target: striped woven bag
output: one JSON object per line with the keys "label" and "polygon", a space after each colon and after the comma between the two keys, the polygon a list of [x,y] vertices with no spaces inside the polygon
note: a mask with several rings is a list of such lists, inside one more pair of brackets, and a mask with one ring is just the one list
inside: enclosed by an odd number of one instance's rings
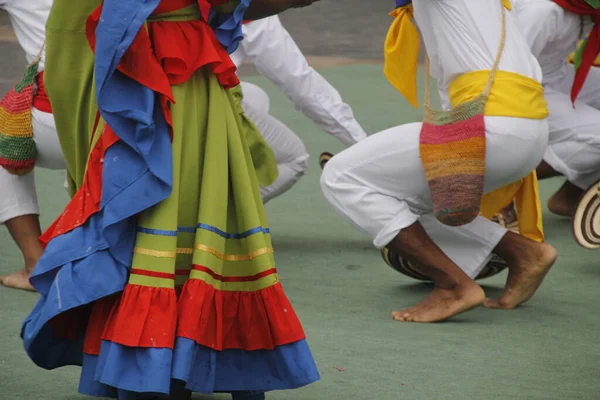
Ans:
{"label": "striped woven bag", "polygon": [[20,82],[11,89],[0,102],[0,166],[12,174],[19,175],[25,175],[33,170],[36,160],[36,148],[33,136],[32,114],[31,110],[33,103],[35,79],[38,73],[39,64],[44,46],[34,61],[28,65]]}
{"label": "striped woven bag", "polygon": [[425,113],[420,136],[420,154],[431,194],[434,214],[441,223],[451,226],[460,226],[471,222],[479,215],[484,186],[486,144],[484,114],[485,104],[492,88],[505,43],[505,26],[506,12],[503,6],[501,39],[497,54],[486,86],[483,92],[474,98],[459,105],[448,111],[434,110],[430,104],[430,89],[429,58],[426,59]]}

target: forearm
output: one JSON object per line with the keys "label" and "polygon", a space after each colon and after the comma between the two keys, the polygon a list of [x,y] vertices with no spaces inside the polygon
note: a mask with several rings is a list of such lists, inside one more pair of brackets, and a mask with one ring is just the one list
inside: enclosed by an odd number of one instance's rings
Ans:
{"label": "forearm", "polygon": [[248,9],[244,17],[247,20],[255,20],[265,18],[274,15],[276,15],[291,8],[298,8],[311,5],[313,2],[319,0],[252,0]]}
{"label": "forearm", "polygon": [[305,57],[289,33],[282,25],[278,17],[272,17],[251,23],[245,26],[245,54],[261,74],[276,84],[288,97],[297,109],[310,118],[327,133],[336,137],[347,146],[354,144],[367,136],[354,117],[352,110],[349,105],[344,103],[338,91],[316,71],[310,67]]}

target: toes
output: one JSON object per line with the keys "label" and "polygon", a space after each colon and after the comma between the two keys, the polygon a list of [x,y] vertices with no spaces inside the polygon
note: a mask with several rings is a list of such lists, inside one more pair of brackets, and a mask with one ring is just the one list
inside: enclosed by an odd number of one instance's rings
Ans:
{"label": "toes", "polygon": [[492,309],[511,309],[515,308],[515,305],[507,299],[500,297],[502,298],[496,299],[486,298],[484,302],[484,307]]}
{"label": "toes", "polygon": [[393,312],[392,315],[393,319],[397,321],[409,321],[410,315],[409,313],[401,311],[402,312]]}

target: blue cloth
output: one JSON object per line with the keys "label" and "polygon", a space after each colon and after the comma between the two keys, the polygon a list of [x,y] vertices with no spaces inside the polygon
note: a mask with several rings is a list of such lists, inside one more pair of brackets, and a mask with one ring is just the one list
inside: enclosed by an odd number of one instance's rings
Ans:
{"label": "blue cloth", "polygon": [[200,345],[189,339],[177,338],[174,350],[159,348],[133,348],[106,341],[102,342],[100,356],[84,355],[83,370],[80,386],[80,393],[101,397],[117,397],[121,399],[134,399],[137,393],[168,393],[174,381],[183,382],[188,390],[208,394],[216,392],[258,392],[254,395],[267,391],[296,388],[307,385],[320,379],[309,348],[305,340],[278,347],[272,350],[247,351],[235,349],[216,351]]}
{"label": "blue cloth", "polygon": [[242,25],[245,13],[250,3],[250,0],[240,0],[239,4],[231,14],[222,14],[218,12],[212,7],[209,19],[209,24],[214,30],[219,41],[227,50],[229,54],[231,54],[236,51],[243,38]]}
{"label": "blue cloth", "polygon": [[412,0],[396,0],[396,8],[402,7],[408,5],[412,3]]}

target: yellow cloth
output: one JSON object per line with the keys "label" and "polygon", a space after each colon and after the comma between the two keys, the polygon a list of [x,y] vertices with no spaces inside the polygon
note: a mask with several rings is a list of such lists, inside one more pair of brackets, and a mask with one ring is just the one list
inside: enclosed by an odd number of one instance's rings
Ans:
{"label": "yellow cloth", "polygon": [[[485,115],[490,116],[502,116],[535,119],[543,119],[547,117],[548,111],[541,84],[532,79],[514,73],[503,71],[497,71],[495,82],[486,104]],[[481,207],[481,214],[487,218],[491,218],[511,203],[515,198],[517,211],[519,218],[519,229],[521,234],[533,240],[540,242],[544,240],[542,212],[539,195],[537,176],[534,170],[530,175],[518,181],[498,189],[483,196]],[[490,71],[474,71],[463,75],[455,79],[449,86],[449,94],[451,103],[453,107],[466,101],[482,93],[489,78]]]}
{"label": "yellow cloth", "polygon": [[[408,100],[413,107],[418,108],[417,81],[417,76],[418,62],[420,51],[420,36],[416,26],[413,20],[413,6],[410,4],[405,6],[399,7],[393,10],[390,15],[395,18],[388,31],[384,46],[384,73],[389,82]],[[506,9],[511,10],[512,6],[509,0],[502,0],[503,4]]]}
{"label": "yellow cloth", "polygon": [[397,8],[389,14],[395,18],[387,34],[384,46],[384,73],[388,80],[410,103],[413,107],[418,108],[417,89],[417,77],[418,61],[420,49],[420,38],[418,30],[412,20],[413,16],[413,7],[411,3],[409,5]]}
{"label": "yellow cloth", "polygon": [[510,204],[514,198],[517,210],[519,217],[519,230],[522,235],[538,242],[543,242],[544,238],[542,212],[539,196],[539,191],[537,177],[535,169],[531,174],[521,180],[505,186],[483,196],[481,207],[481,214],[485,217],[489,219],[493,217],[501,210]]}
{"label": "yellow cloth", "polygon": [[[495,80],[485,106],[485,116],[501,116],[534,119],[545,119],[549,114],[544,96],[544,90],[541,84],[533,79],[515,73],[498,70],[496,74]],[[489,69],[466,73],[458,77],[451,82],[448,89],[451,105],[455,107],[480,95],[484,90],[490,75]]]}

